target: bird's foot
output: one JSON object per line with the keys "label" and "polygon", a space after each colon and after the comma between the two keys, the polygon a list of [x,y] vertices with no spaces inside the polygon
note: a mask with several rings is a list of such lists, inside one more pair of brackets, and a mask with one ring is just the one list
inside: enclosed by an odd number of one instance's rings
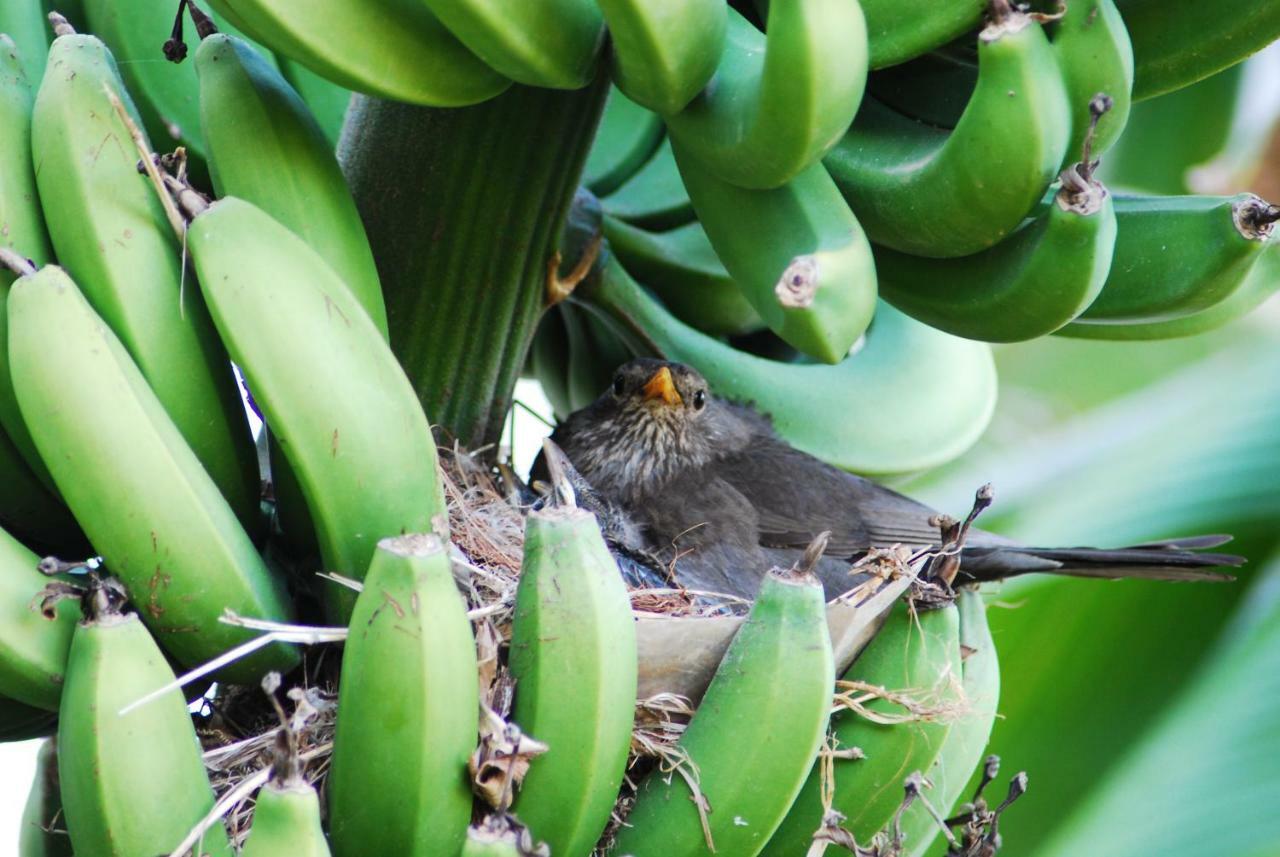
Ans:
{"label": "bird's foot", "polygon": [[569,297],[575,289],[587,276],[598,258],[603,238],[602,232],[597,231],[590,240],[572,269],[566,276],[562,277],[559,272],[562,261],[561,252],[557,249],[547,264],[546,281],[546,307],[554,306]]}

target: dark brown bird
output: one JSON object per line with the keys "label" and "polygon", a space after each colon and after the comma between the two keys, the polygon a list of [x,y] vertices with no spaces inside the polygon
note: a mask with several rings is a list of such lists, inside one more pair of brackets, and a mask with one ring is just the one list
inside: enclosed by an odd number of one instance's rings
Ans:
{"label": "dark brown bird", "polygon": [[[793,447],[775,433],[769,420],[749,406],[717,399],[699,373],[684,364],[642,358],[621,366],[611,385],[595,402],[567,417],[551,435],[604,505],[627,518],[612,528],[630,534],[628,548],[646,550],[674,568],[676,579],[686,587],[751,598],[770,566],[791,566],[816,534],[827,529],[832,534],[818,571],[830,598],[858,583],[849,574],[849,564],[871,549],[901,544],[915,548],[939,544],[940,537],[933,509],[867,479],[841,471]],[[1230,540],[1224,536],[1206,536],[1114,549],[1029,547],[974,528],[961,552],[960,581],[988,580],[1035,572],[1111,578],[1132,577],[1180,580],[1223,579],[1209,568],[1242,564],[1242,557],[1189,550],[1214,547]],[[545,463],[535,462],[534,478],[545,478]]]}

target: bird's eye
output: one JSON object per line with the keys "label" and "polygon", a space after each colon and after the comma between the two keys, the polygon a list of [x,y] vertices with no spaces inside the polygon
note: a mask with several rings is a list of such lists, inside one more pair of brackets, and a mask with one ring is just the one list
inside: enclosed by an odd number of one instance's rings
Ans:
{"label": "bird's eye", "polygon": [[706,395],[704,390],[697,390],[693,397],[693,403],[695,410],[700,410],[706,405]]}
{"label": "bird's eye", "polygon": [[624,391],[624,377],[620,374],[615,376],[612,383],[612,391],[615,396],[621,396]]}

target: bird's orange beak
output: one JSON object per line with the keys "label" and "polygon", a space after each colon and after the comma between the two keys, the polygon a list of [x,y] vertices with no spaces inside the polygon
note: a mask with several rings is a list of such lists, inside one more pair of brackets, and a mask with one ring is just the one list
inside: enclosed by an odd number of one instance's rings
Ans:
{"label": "bird's orange beak", "polygon": [[682,403],[682,399],[675,387],[669,367],[663,366],[652,375],[642,389],[645,400],[661,398],[668,406],[674,406]]}

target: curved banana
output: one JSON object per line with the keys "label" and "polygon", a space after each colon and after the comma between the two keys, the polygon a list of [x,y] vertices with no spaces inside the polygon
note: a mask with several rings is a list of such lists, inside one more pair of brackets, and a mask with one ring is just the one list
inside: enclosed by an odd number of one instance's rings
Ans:
{"label": "curved banana", "polygon": [[[325,568],[361,578],[380,538],[406,532],[447,532],[447,515],[430,427],[409,381],[379,331],[350,290],[316,252],[292,232],[250,203],[231,197],[215,202],[191,221],[187,232],[189,249],[214,320],[301,485],[317,533]],[[330,606],[344,618],[350,610],[351,592],[344,587],[330,587],[335,600]]]}
{"label": "curved banana", "polygon": [[259,482],[256,455],[232,369],[194,284],[185,280],[180,246],[146,178],[137,171],[138,158],[127,128],[111,104],[108,89],[130,104],[109,50],[93,36],[70,34],[57,37],[50,51],[50,64],[35,101],[32,140],[39,195],[59,262],[85,290],[85,296],[124,344],[158,399],[242,522],[251,531],[260,530]]}
{"label": "curved banana", "polygon": [[786,814],[814,762],[829,720],[834,667],[821,587],[811,575],[773,571],[765,579],[748,618],[735,635],[679,745],[689,757],[707,813],[703,817],[684,778],[655,771],[639,786],[635,804],[616,840],[612,854],[673,857],[713,852],[748,857],[759,854]]}
{"label": "curved banana", "polygon": [[1133,52],[1127,31],[1113,0],[1072,0],[1066,7],[1064,14],[1051,28],[1050,37],[1063,76],[1072,117],[1072,130],[1067,152],[1072,154],[1080,151],[1093,123],[1089,105],[1094,97],[1101,93],[1110,97],[1113,106],[1097,122],[1090,149],[1093,158],[1107,151],[1124,129],[1128,119],[1134,75]]}
{"label": "curved banana", "polygon": [[[698,368],[718,394],[734,400],[754,402],[759,410],[772,416],[775,429],[793,445],[836,466],[863,474],[891,474],[920,470],[949,461],[970,447],[983,432],[993,412],[998,385],[989,345],[956,338],[914,321],[881,302],[863,347],[835,366],[767,360],[735,349],[679,322],[629,277],[616,260],[609,259],[595,294],[586,295],[650,341],[662,354]],[[918,418],[920,401],[930,402],[930,420]]]}
{"label": "curved banana", "polygon": [[631,744],[637,677],[635,630],[628,593],[593,515],[583,509],[565,508],[530,512],[526,520],[523,562],[513,618],[509,666],[515,685],[514,721],[522,731],[550,747],[545,754],[533,760],[512,808],[536,838],[547,843],[555,854],[589,854],[608,822],[622,781]]}
{"label": "curved banana", "polygon": [[254,38],[338,84],[358,92],[416,104],[436,106],[462,106],[482,102],[504,91],[512,83],[466,49],[429,10],[424,2],[401,3],[389,0],[350,3],[345,0],[312,0],[304,11],[290,0],[211,0],[213,7]]}
{"label": "curved banana", "polygon": [[604,42],[603,18],[595,0],[524,0],[518,4],[498,0],[418,0],[426,5],[459,41],[500,74],[522,84],[559,89],[577,89],[587,85],[596,70],[596,61]]}
{"label": "curved banana", "polygon": [[1132,40],[1135,65],[1134,99],[1141,100],[1185,87],[1241,61],[1280,37],[1280,4],[1247,0],[1219,0],[1213,3],[1203,3],[1196,0],[1119,0],[1119,9]]}
{"label": "curved banana", "polygon": [[211,175],[217,195],[238,197],[253,204],[305,240],[343,279],[385,338],[387,334],[386,312],[379,277],[364,227],[329,140],[298,94],[248,43],[232,35],[216,33],[202,39],[193,60],[199,80],[200,117],[208,144]]}
{"label": "curved banana", "polygon": [[[60,267],[48,266],[15,282],[8,301],[11,324],[10,354],[15,388],[35,441],[67,503],[111,571],[121,579],[166,650],[186,667],[200,664],[247,640],[253,634],[218,621],[226,609],[247,616],[282,621],[289,619],[289,603],[282,586],[265,565],[227,503],[120,342]],[[254,681],[267,669],[289,670],[298,662],[294,649],[278,643],[219,671],[225,680]]]}
{"label": "curved banana", "polygon": [[[121,614],[108,606],[77,626],[70,652],[58,728],[58,770],[66,824],[76,857],[130,857],[169,853],[213,806],[214,800],[186,700],[177,688],[123,715],[120,710],[174,680],[174,674],[151,636],[135,614]],[[234,854],[220,823],[204,834],[199,853],[230,857]]]}
{"label": "curved banana", "polygon": [[615,86],[608,95],[595,138],[583,169],[581,183],[598,196],[604,196],[615,190],[635,173],[656,151],[663,136],[663,126],[660,117],[630,99]]}
{"label": "curved banana", "polygon": [[252,825],[238,857],[330,857],[330,851],[321,826],[321,815],[319,799],[315,789],[304,781],[280,782],[273,777],[257,794]]}
{"label": "curved banana", "polygon": [[866,29],[858,4],[835,0],[792,0],[770,4],[766,37],[736,11],[730,10],[727,41],[714,77],[702,94],[680,112],[665,117],[670,136],[692,158],[721,181],[743,188],[768,189],[785,184],[821,158],[840,138],[858,110],[866,80]]}
{"label": "curved banana", "polygon": [[12,65],[17,61],[30,85],[37,86],[43,75],[50,41],[50,32],[41,0],[7,0],[0,8],[0,34],[7,37],[5,41],[0,41],[0,76],[8,77],[12,72]]}
{"label": "curved banana", "polygon": [[0,695],[36,707],[56,712],[61,694],[67,657],[75,624],[80,618],[79,610],[70,603],[58,604],[53,620],[45,618],[37,608],[37,597],[49,580],[37,570],[39,558],[0,528]]}
{"label": "curved banana", "polygon": [[668,229],[688,223],[695,219],[692,205],[674,156],[670,139],[666,137],[645,164],[620,186],[603,197],[601,204],[605,214],[648,229]]}
{"label": "curved banana", "polygon": [[34,707],[0,696],[0,743],[25,741],[50,736],[56,732],[57,724],[57,715],[44,709]]}
{"label": "curved banana", "polygon": [[[866,758],[833,760],[832,808],[844,816],[843,824],[859,842],[869,842],[891,819],[902,800],[904,779],[915,770],[928,770],[949,736],[962,680],[958,609],[953,605],[918,613],[900,601],[882,628],[845,674],[843,679],[914,696],[925,707],[939,712],[923,719],[914,718],[895,723],[879,723],[849,708],[832,714],[831,731],[840,749],[860,748]],[[804,853],[823,820],[821,773],[816,764],[786,817],[763,853],[763,857],[789,857]],[[902,708],[884,699],[873,699],[865,707],[881,716],[902,716]]]}
{"label": "curved banana", "polygon": [[895,65],[921,55],[958,37],[979,25],[988,0],[859,0],[866,19],[870,68],[879,68]]}
{"label": "curved banana", "polygon": [[696,221],[666,232],[649,232],[607,215],[604,219],[604,234],[617,257],[636,278],[648,284],[672,313],[690,326],[713,335],[749,333],[763,328],[763,322],[718,258],[701,224]]}
{"label": "curved banana", "polygon": [[345,644],[329,787],[330,831],[333,853],[339,857],[363,857],[374,854],[417,856],[457,854],[462,847],[471,814],[472,801],[466,765],[477,742],[479,704],[475,644],[465,605],[454,581],[447,547],[435,535],[410,535],[380,541],[351,618],[352,632]]}
{"label": "curved banana", "polygon": [[57,771],[56,739],[50,737],[42,743],[37,755],[36,770],[23,813],[17,851],[18,857],[73,857],[70,840],[63,829],[61,799]]}
{"label": "curved banana", "polygon": [[848,132],[823,161],[873,242],[902,252],[935,257],[966,256],[994,245],[1010,233],[1037,204],[1062,163],[1071,132],[1071,114],[1061,72],[1044,31],[1030,16],[1009,6],[1007,0],[993,0],[989,23],[978,36],[978,83],[954,131],[929,128],[868,98]]}
{"label": "curved banana", "polygon": [[612,77],[619,89],[635,102],[663,115],[672,115],[684,109],[712,78],[724,49],[728,23],[727,6],[722,0],[598,0],[611,38]]}
{"label": "curved banana", "polygon": [[1217,305],[1238,291],[1270,242],[1280,209],[1249,193],[1228,197],[1116,197],[1117,235],[1112,269],[1098,298],[1066,331],[1069,335],[1086,326],[1157,322],[1185,317]]}
{"label": "curved banana", "polygon": [[[986,617],[986,606],[980,593],[975,590],[962,590],[957,599],[959,615],[959,639],[962,661],[963,714],[953,723],[932,766],[924,773],[933,785],[928,797],[936,810],[946,818],[956,806],[971,776],[983,759],[996,716],[1000,690],[1000,674],[996,649]],[[923,857],[940,831],[935,821],[918,801],[904,811],[902,822],[907,857]]]}
{"label": "curved banana", "polygon": [[276,57],[280,72],[302,99],[317,123],[323,131],[332,149],[336,149],[340,138],[351,96],[351,91],[317,74],[304,65],[286,57]]}
{"label": "curved banana", "polygon": [[1063,184],[1043,213],[992,248],[970,256],[951,259],[928,259],[877,247],[875,261],[883,298],[905,313],[936,328],[958,336],[992,342],[1012,342],[1035,338],[1056,331],[1085,311],[1099,295],[1111,267],[1116,237],[1116,218],[1109,192],[1091,177],[1082,163],[1062,173]]}

